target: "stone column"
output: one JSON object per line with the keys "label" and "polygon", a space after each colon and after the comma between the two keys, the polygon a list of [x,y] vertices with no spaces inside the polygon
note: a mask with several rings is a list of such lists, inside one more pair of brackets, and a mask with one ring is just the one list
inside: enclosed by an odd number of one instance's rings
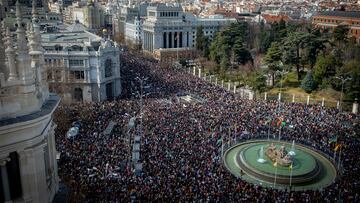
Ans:
{"label": "stone column", "polygon": [[163,34],[163,40],[164,46],[162,47],[167,48],[167,34],[165,31]]}
{"label": "stone column", "polygon": [[267,92],[265,92],[264,96],[264,100],[267,101]]}
{"label": "stone column", "polygon": [[21,178],[21,182],[23,195],[23,199],[28,203],[31,199],[33,203],[34,202],[48,202],[48,191],[46,177],[44,157],[44,151],[45,143],[36,146],[35,148],[31,148],[24,151],[19,151],[19,161]]}
{"label": "stone column", "polygon": [[51,173],[53,179],[52,180],[52,185],[55,186],[55,191],[57,191],[59,186],[58,184],[59,180],[58,173],[58,169],[56,157],[57,152],[56,150],[55,131],[55,130],[57,126],[53,121],[50,129],[48,137],[49,155],[49,159],[50,167],[52,171],[52,175]]}
{"label": "stone column", "polygon": [[175,47],[174,41],[176,40],[174,40],[175,38],[175,32],[172,32],[171,36],[171,40],[172,48],[176,48]]}
{"label": "stone column", "polygon": [[352,113],[357,114],[358,113],[359,105],[357,101],[357,99],[355,99],[355,102],[353,104]]}
{"label": "stone column", "polygon": [[236,85],[234,83],[234,89],[233,87],[234,91],[234,95],[236,92]]}
{"label": "stone column", "polygon": [[201,69],[200,68],[198,69],[199,71],[198,77],[201,78]]}
{"label": "stone column", "polygon": [[2,182],[3,191],[4,199],[5,203],[10,202],[11,202],[11,198],[9,184],[8,175],[6,165],[9,160],[10,162],[10,158],[8,157],[4,157],[6,158],[1,158],[0,161],[1,174]]}
{"label": "stone column", "polygon": [[230,91],[231,83],[231,81],[229,81],[228,86],[228,91]]}
{"label": "stone column", "polygon": [[215,84],[216,86],[218,82],[218,78],[216,76],[215,80]]}
{"label": "stone column", "polygon": [[293,94],[292,101],[293,104],[295,101],[295,94]]}
{"label": "stone column", "polygon": [[308,95],[307,98],[307,105],[311,104],[310,103],[310,95]]}
{"label": "stone column", "polygon": [[281,92],[279,92],[278,97],[278,101],[281,101]]}
{"label": "stone column", "polygon": [[187,47],[187,32],[183,32],[183,47]]}
{"label": "stone column", "polygon": [[224,80],[222,80],[221,86],[223,89],[224,85]]}
{"label": "stone column", "polygon": [[340,101],[337,101],[337,109],[340,109]]}
{"label": "stone column", "polygon": [[196,76],[196,67],[194,65],[193,70],[193,75]]}
{"label": "stone column", "polygon": [[172,48],[173,44],[170,42],[172,42],[171,37],[172,39],[172,34],[170,31],[168,34],[168,39],[167,37],[168,43],[168,48]]}
{"label": "stone column", "polygon": [[324,98],[322,98],[322,102],[321,105],[323,108],[324,104]]}

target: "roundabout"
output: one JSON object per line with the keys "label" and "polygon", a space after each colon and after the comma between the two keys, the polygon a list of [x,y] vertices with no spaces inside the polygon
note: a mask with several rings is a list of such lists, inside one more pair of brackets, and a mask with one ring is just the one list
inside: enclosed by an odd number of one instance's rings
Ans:
{"label": "roundabout", "polygon": [[283,141],[254,140],[241,143],[231,147],[225,152],[223,157],[226,168],[234,175],[248,182],[266,187],[270,187],[278,189],[289,189],[291,185],[291,190],[307,190],[324,188],[331,184],[337,177],[337,171],[333,162],[325,154],[307,146]]}

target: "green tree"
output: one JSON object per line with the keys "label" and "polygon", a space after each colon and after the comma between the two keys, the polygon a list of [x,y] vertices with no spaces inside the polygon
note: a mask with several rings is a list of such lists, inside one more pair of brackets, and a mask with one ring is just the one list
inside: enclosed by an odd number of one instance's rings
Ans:
{"label": "green tree", "polygon": [[284,54],[284,61],[288,64],[296,66],[297,77],[299,81],[301,79],[301,75],[300,73],[301,69],[301,65],[300,67],[302,57],[301,56],[301,49],[304,48],[305,44],[305,39],[307,38],[308,34],[309,33],[299,32],[294,32],[289,34],[289,36],[285,38],[283,42]]}
{"label": "green tree", "polygon": [[203,26],[199,26],[198,28],[197,26],[196,39],[196,49],[199,51],[201,51],[201,55],[205,57],[208,57],[209,51],[209,37],[205,36],[203,32]]}
{"label": "green tree", "polygon": [[182,66],[183,67],[187,66],[187,62],[186,58],[181,58],[180,57],[179,62]]}
{"label": "green tree", "polygon": [[280,43],[276,42],[273,42],[267,52],[265,57],[264,58],[264,62],[268,67],[270,74],[272,74],[272,81],[274,85],[275,79],[275,75],[276,71],[280,70],[281,68],[282,53],[280,47]]}
{"label": "green tree", "polygon": [[328,80],[325,79],[329,79],[332,77],[336,74],[336,61],[335,57],[331,54],[330,54],[323,56],[324,55],[320,55],[317,59],[316,63],[313,70],[313,77],[317,84],[322,85],[322,88],[326,88],[327,86],[328,85],[324,83],[328,81]]}
{"label": "green tree", "polygon": [[263,21],[261,21],[260,24],[260,29],[258,37],[258,49],[259,53],[266,53],[267,49],[269,48],[271,44],[270,37],[268,30],[265,27],[265,25]]}
{"label": "green tree", "polygon": [[263,72],[261,71],[253,71],[249,76],[247,82],[248,85],[253,91],[261,93],[265,91],[266,89],[266,77],[265,77]]}
{"label": "green tree", "polygon": [[235,63],[243,65],[249,62],[253,62],[251,61],[253,60],[251,54],[244,46],[242,41],[240,40],[238,40],[235,44],[232,50],[233,51],[234,61]]}
{"label": "green tree", "polygon": [[310,93],[314,90],[316,89],[316,84],[315,80],[314,80],[312,75],[312,71],[308,71],[307,75],[306,75],[301,84],[301,87],[305,92]]}
{"label": "green tree", "polygon": [[336,44],[337,42],[338,47],[347,42],[348,41],[348,37],[349,27],[345,25],[340,25],[336,27],[333,32],[333,39]]}
{"label": "green tree", "polygon": [[311,69],[313,68],[316,62],[317,57],[320,52],[321,51],[325,50],[326,46],[325,47],[325,43],[327,43],[327,40],[317,36],[314,34],[310,34],[304,37],[305,41],[306,57],[307,58],[309,62],[310,68]]}
{"label": "green tree", "polygon": [[197,26],[196,35],[196,49],[202,51],[204,45],[202,44],[204,43],[203,38],[204,40],[203,26],[199,26],[198,28]]}
{"label": "green tree", "polygon": [[[356,59],[348,61],[344,64],[343,68],[337,70],[336,76],[345,78],[348,77],[352,79],[348,81],[345,83],[344,88],[346,95],[352,99],[356,99],[354,98],[360,99],[360,59]],[[338,90],[340,90],[341,86],[340,81],[335,81],[337,82]]]}

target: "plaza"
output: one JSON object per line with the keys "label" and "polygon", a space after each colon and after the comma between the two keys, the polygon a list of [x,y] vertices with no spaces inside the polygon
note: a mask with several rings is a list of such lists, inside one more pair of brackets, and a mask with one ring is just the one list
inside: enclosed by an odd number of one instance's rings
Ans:
{"label": "plaza", "polygon": [[322,152],[305,145],[297,144],[293,161],[290,166],[275,165],[267,156],[264,156],[265,162],[263,163],[258,162],[259,155],[261,148],[269,147],[273,143],[279,148],[283,143],[289,151],[291,147],[291,142],[268,140],[251,140],[237,144],[229,148],[224,155],[224,163],[229,171],[236,176],[241,178],[249,182],[263,186],[280,189],[285,189],[300,190],[313,190],[326,187],[332,183],[337,178],[338,174],[335,163],[331,159],[330,157]]}

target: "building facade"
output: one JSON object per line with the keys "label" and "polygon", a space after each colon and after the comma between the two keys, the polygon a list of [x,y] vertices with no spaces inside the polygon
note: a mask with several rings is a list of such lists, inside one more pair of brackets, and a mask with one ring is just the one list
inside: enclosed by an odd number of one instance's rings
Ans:
{"label": "building facade", "polygon": [[[57,170],[56,153],[54,131],[56,125],[53,121],[52,116],[60,101],[59,96],[49,93],[48,86],[45,75],[43,52],[40,39],[40,27],[38,23],[38,17],[35,9],[33,15],[32,22],[26,30],[21,13],[19,3],[16,7],[16,17],[18,26],[15,34],[10,32],[9,27],[2,26],[0,36],[0,127],[0,202],[52,202],[55,195],[58,190],[58,184],[59,180]],[[13,43],[17,44],[16,48]]]}
{"label": "building facade", "polygon": [[48,80],[50,89],[62,96],[63,102],[71,103],[72,102],[96,102],[114,98],[121,94],[120,69],[120,50],[117,44],[107,39],[104,39],[87,31],[79,29],[82,24],[75,23],[64,31],[53,33],[42,33],[42,43],[45,50],[45,62],[48,72]]}
{"label": "building facade", "polygon": [[140,18],[140,16],[137,16],[134,20],[134,22],[129,22],[125,23],[125,38],[126,42],[130,42],[134,44],[135,45],[141,45],[143,37],[142,25],[142,21]]}
{"label": "building facade", "polygon": [[328,29],[329,31],[333,31],[336,27],[340,25],[347,26],[349,29],[348,37],[352,37],[355,38],[358,43],[360,43],[360,12],[356,11],[323,11],[325,12],[320,12],[313,16],[312,23],[314,27],[322,29]]}
{"label": "building facade", "polygon": [[201,18],[193,16],[192,14],[184,13],[180,5],[178,4],[169,5],[163,4],[156,4],[158,5],[148,7],[147,12],[147,17],[143,24],[143,49],[148,52],[152,53],[158,49],[185,48],[194,48],[196,44],[196,31],[199,26],[203,27],[204,36],[209,36],[210,40],[214,37],[216,32],[236,21],[236,19],[230,18],[224,18],[219,15],[211,16],[207,18]]}

